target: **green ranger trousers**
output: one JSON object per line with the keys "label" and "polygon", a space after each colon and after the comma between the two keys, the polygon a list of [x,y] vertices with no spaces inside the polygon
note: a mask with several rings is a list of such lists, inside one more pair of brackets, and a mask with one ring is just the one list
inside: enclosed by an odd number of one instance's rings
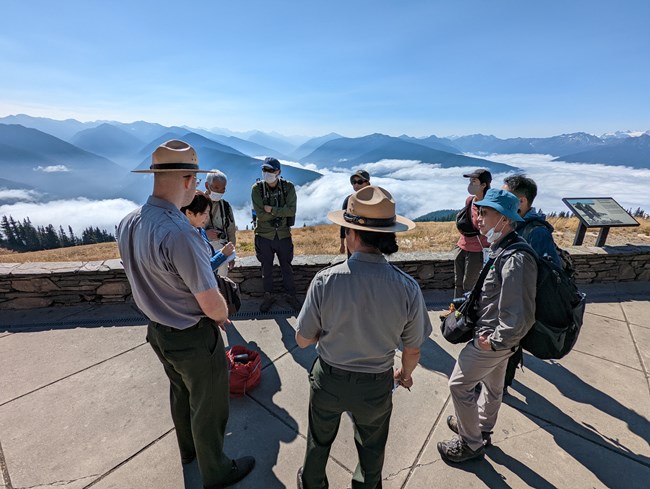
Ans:
{"label": "green ranger trousers", "polygon": [[196,455],[204,486],[218,485],[232,470],[232,462],[223,452],[224,435],[229,415],[229,382],[227,362],[222,337],[215,322],[208,318],[202,318],[196,325],[188,329],[180,330],[153,322],[148,325],[147,339],[164,367],[165,372],[170,382],[170,398],[171,412],[182,460],[192,459]]}
{"label": "green ranger trousers", "polygon": [[392,391],[394,383],[392,369],[380,374],[371,374],[347,371],[330,366],[319,358],[315,362],[310,373],[310,397],[307,448],[303,468],[303,483],[305,489],[325,489],[329,487],[325,469],[332,444],[336,438],[342,412],[349,412],[354,423],[355,439],[359,462],[353,475],[352,489],[378,489],[382,487],[381,477],[392,409]]}

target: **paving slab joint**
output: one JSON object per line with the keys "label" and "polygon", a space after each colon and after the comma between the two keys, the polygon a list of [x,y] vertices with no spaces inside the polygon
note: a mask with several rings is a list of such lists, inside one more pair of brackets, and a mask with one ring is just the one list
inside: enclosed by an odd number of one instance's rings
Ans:
{"label": "paving slab joint", "polygon": [[402,485],[401,484],[401,489],[405,489],[406,488],[415,469],[420,466],[419,462],[427,447],[432,437],[434,432],[437,427],[451,400],[451,395],[448,396],[440,410],[426,438],[415,457],[413,464],[409,467],[409,471]]}

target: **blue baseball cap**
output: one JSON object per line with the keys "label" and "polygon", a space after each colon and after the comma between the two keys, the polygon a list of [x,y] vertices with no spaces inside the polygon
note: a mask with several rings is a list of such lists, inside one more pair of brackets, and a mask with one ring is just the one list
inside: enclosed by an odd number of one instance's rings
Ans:
{"label": "blue baseball cap", "polygon": [[281,165],[279,161],[275,158],[271,157],[266,157],[264,161],[262,163],[262,168],[265,169],[269,169],[275,171],[279,170],[281,169]]}
{"label": "blue baseball cap", "polygon": [[525,220],[517,213],[519,206],[519,199],[513,194],[507,191],[499,189],[489,189],[485,194],[484,198],[473,205],[480,207],[490,207],[509,219],[516,222],[521,222]]}

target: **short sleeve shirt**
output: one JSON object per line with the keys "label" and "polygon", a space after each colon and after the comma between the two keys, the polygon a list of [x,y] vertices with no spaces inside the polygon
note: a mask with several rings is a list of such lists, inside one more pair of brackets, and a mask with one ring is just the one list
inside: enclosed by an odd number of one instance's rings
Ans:
{"label": "short sleeve shirt", "polygon": [[117,237],[120,253],[126,274],[130,284],[135,302],[150,320],[179,329],[184,329],[196,324],[204,315],[194,295],[216,287],[216,280],[210,266],[210,249],[199,233],[175,205],[165,200],[150,196],[145,205],[125,217],[118,226]]}
{"label": "short sleeve shirt", "polygon": [[395,350],[401,343],[406,347],[417,349],[430,334],[432,329],[421,290],[414,279],[389,264],[383,255],[355,252],[347,261],[321,271],[314,277],[297,321],[297,330],[303,338],[311,339],[320,333],[317,349],[320,356],[326,363],[345,370],[370,373],[382,373],[393,367]]}

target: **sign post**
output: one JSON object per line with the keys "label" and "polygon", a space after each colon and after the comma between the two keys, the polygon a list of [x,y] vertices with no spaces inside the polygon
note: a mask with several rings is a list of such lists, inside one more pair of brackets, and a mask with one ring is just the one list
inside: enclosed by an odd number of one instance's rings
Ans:
{"label": "sign post", "polygon": [[601,228],[596,241],[596,246],[600,247],[604,246],[610,227],[626,227],[639,226],[640,224],[611,197],[605,197],[603,198],[563,198],[562,200],[578,218],[580,222],[572,245],[577,246],[582,245],[587,228]]}

